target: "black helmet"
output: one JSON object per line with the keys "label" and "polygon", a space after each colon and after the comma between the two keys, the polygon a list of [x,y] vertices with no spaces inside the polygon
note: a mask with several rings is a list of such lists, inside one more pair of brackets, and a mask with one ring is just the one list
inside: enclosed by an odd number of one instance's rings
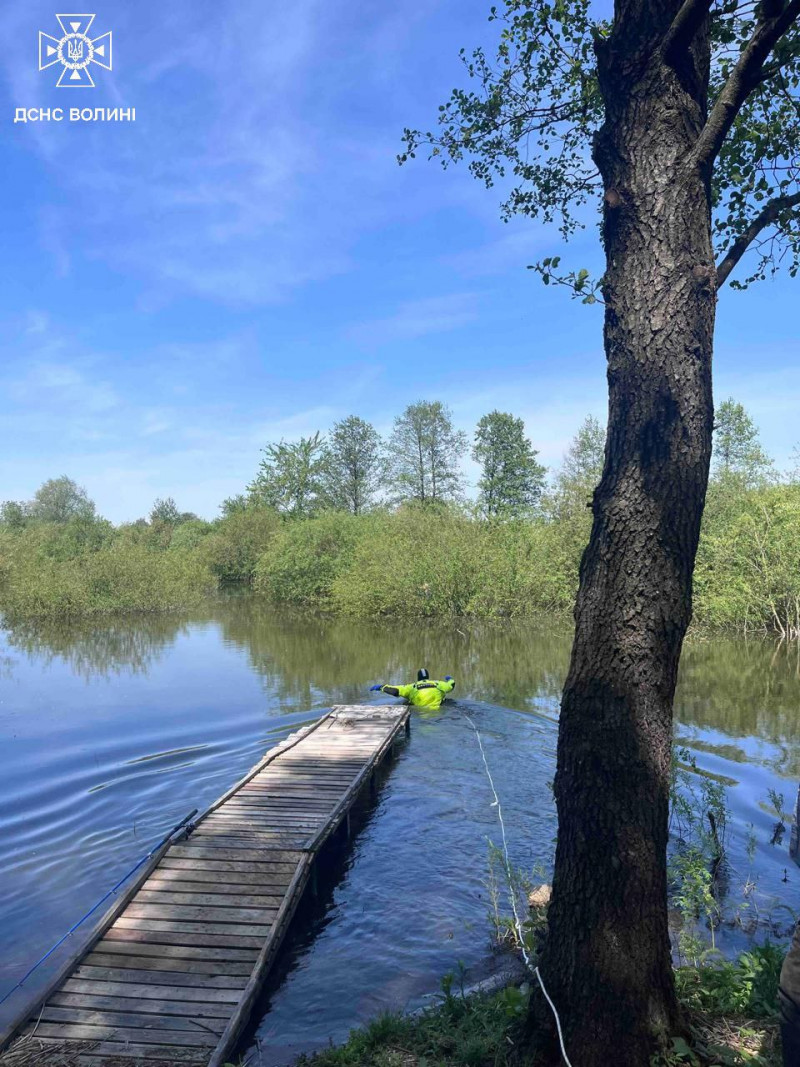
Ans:
{"label": "black helmet", "polygon": [[418,670],[417,679],[419,681],[429,680],[429,674],[428,669],[422,668]]}

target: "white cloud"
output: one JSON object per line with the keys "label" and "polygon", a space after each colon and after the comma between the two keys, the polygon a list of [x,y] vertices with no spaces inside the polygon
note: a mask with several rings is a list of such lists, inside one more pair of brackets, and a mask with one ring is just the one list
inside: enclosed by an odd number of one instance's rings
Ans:
{"label": "white cloud", "polygon": [[457,293],[452,295],[425,298],[403,302],[393,314],[352,325],[346,332],[348,338],[365,347],[375,347],[400,340],[416,338],[457,329],[477,319],[478,313],[478,296],[474,293]]}

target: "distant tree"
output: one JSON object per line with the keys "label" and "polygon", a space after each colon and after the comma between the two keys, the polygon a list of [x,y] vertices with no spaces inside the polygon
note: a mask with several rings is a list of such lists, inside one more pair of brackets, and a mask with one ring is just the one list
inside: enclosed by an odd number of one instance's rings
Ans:
{"label": "distant tree", "polygon": [[225,499],[220,506],[220,510],[224,518],[227,518],[234,514],[242,512],[246,510],[248,506],[248,499],[246,495],[241,493]]}
{"label": "distant tree", "polygon": [[715,415],[712,459],[713,467],[713,476],[716,480],[733,478],[746,488],[753,488],[767,483],[775,477],[773,462],[767,455],[760,443],[758,429],[742,404],[730,397],[718,407]]}
{"label": "distant tree", "polygon": [[67,476],[46,480],[37,491],[32,502],[28,506],[28,513],[31,519],[38,522],[65,523],[72,519],[91,520],[95,518],[95,503],[89,499],[85,489]]}
{"label": "distant tree", "polygon": [[346,510],[359,515],[371,506],[378,490],[383,466],[380,437],[372,425],[359,417],[353,415],[335,423],[329,437],[325,461],[324,483],[327,502],[337,510]]}
{"label": "distant tree", "polygon": [[388,444],[387,460],[395,490],[400,500],[413,500],[424,504],[458,498],[462,487],[460,461],[467,448],[467,434],[454,429],[450,410],[439,401],[432,402],[420,401],[407,407],[405,411],[395,419],[393,431]]}
{"label": "distant tree", "polygon": [[28,518],[28,506],[23,503],[15,501],[5,501],[0,506],[0,523],[10,529],[21,529],[27,524]]}
{"label": "distant tree", "polygon": [[479,506],[487,517],[518,517],[532,510],[541,498],[546,471],[536,458],[538,454],[526,436],[523,419],[495,410],[481,418],[477,427],[472,454],[474,460],[481,464],[482,474],[479,483]]}
{"label": "distant tree", "polygon": [[800,483],[800,444],[796,444],[793,449],[790,458],[790,466],[787,475],[790,483]]}
{"label": "distant tree", "polygon": [[282,441],[268,445],[262,450],[264,455],[255,478],[247,487],[251,502],[265,505],[291,517],[307,517],[319,511],[323,505],[326,458],[325,444],[319,432],[310,437],[303,437],[297,442]]}
{"label": "distant tree", "polygon": [[605,443],[605,431],[599,420],[589,414],[585,419],[567,450],[555,481],[555,509],[558,517],[562,519],[572,515],[588,516],[592,495],[601,478],[603,466]]}
{"label": "distant tree", "polygon": [[152,506],[149,517],[149,521],[151,525],[163,524],[164,525],[177,525],[181,519],[181,515],[173,498],[169,497],[166,498],[157,498]]}

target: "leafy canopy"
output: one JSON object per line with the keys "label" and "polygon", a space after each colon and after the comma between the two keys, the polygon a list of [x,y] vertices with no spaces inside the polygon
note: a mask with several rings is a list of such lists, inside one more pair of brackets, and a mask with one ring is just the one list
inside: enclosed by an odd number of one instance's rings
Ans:
{"label": "leafy canopy", "polygon": [[[565,239],[587,222],[586,204],[601,206],[602,181],[592,157],[593,140],[604,120],[604,104],[598,83],[596,49],[613,32],[613,23],[597,16],[590,0],[506,0],[501,7],[492,7],[488,18],[500,28],[494,58],[482,48],[460,51],[472,88],[455,90],[440,108],[436,131],[405,130],[401,164],[424,148],[445,167],[467,159],[471,174],[489,188],[498,184],[506,191],[501,210],[504,220],[518,214],[557,224]],[[717,0],[708,4],[687,0],[682,8],[691,18],[710,5],[710,113],[716,120],[719,103],[736,75],[745,74],[746,97],[737,102],[736,116],[720,145],[713,144],[711,167],[714,241],[719,257],[718,282],[723,283],[748,247],[754,251],[746,277],[730,284],[741,289],[785,263],[793,277],[800,266],[800,33],[796,25],[798,4],[778,0]],[[546,281],[563,281],[586,303],[595,302],[597,290],[583,270],[559,277],[552,272],[552,258],[536,266]],[[760,64],[750,45],[756,39],[773,44]]]}
{"label": "leafy canopy", "polygon": [[263,450],[263,457],[255,478],[247,487],[251,503],[264,505],[293,518],[307,517],[317,512],[323,504],[325,461],[325,443],[318,431],[312,437],[302,437],[296,442],[283,441],[268,444]]}
{"label": "leafy canopy", "polygon": [[472,455],[474,460],[481,465],[481,477],[479,483],[479,505],[484,515],[490,518],[516,518],[532,512],[541,497],[546,471],[536,458],[538,454],[526,436],[523,419],[495,410],[481,418],[477,427]]}
{"label": "leafy canopy", "polygon": [[714,476],[717,480],[735,478],[748,488],[754,488],[767,483],[774,477],[773,463],[760,444],[758,429],[742,404],[729,397],[718,408],[715,415],[713,466]]}
{"label": "leafy canopy", "polygon": [[374,502],[379,486],[383,466],[379,434],[372,425],[361,418],[354,415],[335,423],[329,435],[325,466],[326,495],[331,508],[359,514],[368,509]]}
{"label": "leafy canopy", "polygon": [[424,504],[456,499],[461,495],[462,485],[460,461],[467,448],[467,437],[465,433],[454,428],[450,410],[439,401],[420,401],[410,405],[395,420],[387,451],[387,461],[394,489],[399,499],[415,501]]}

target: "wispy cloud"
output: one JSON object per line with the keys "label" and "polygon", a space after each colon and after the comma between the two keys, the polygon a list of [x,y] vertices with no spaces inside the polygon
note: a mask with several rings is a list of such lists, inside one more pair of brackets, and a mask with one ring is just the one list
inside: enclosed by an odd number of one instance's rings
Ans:
{"label": "wispy cloud", "polygon": [[347,331],[347,338],[366,347],[377,347],[400,340],[406,340],[457,329],[475,320],[478,315],[478,295],[474,293],[458,293],[445,296],[432,297],[403,302],[393,314],[352,325]]}

